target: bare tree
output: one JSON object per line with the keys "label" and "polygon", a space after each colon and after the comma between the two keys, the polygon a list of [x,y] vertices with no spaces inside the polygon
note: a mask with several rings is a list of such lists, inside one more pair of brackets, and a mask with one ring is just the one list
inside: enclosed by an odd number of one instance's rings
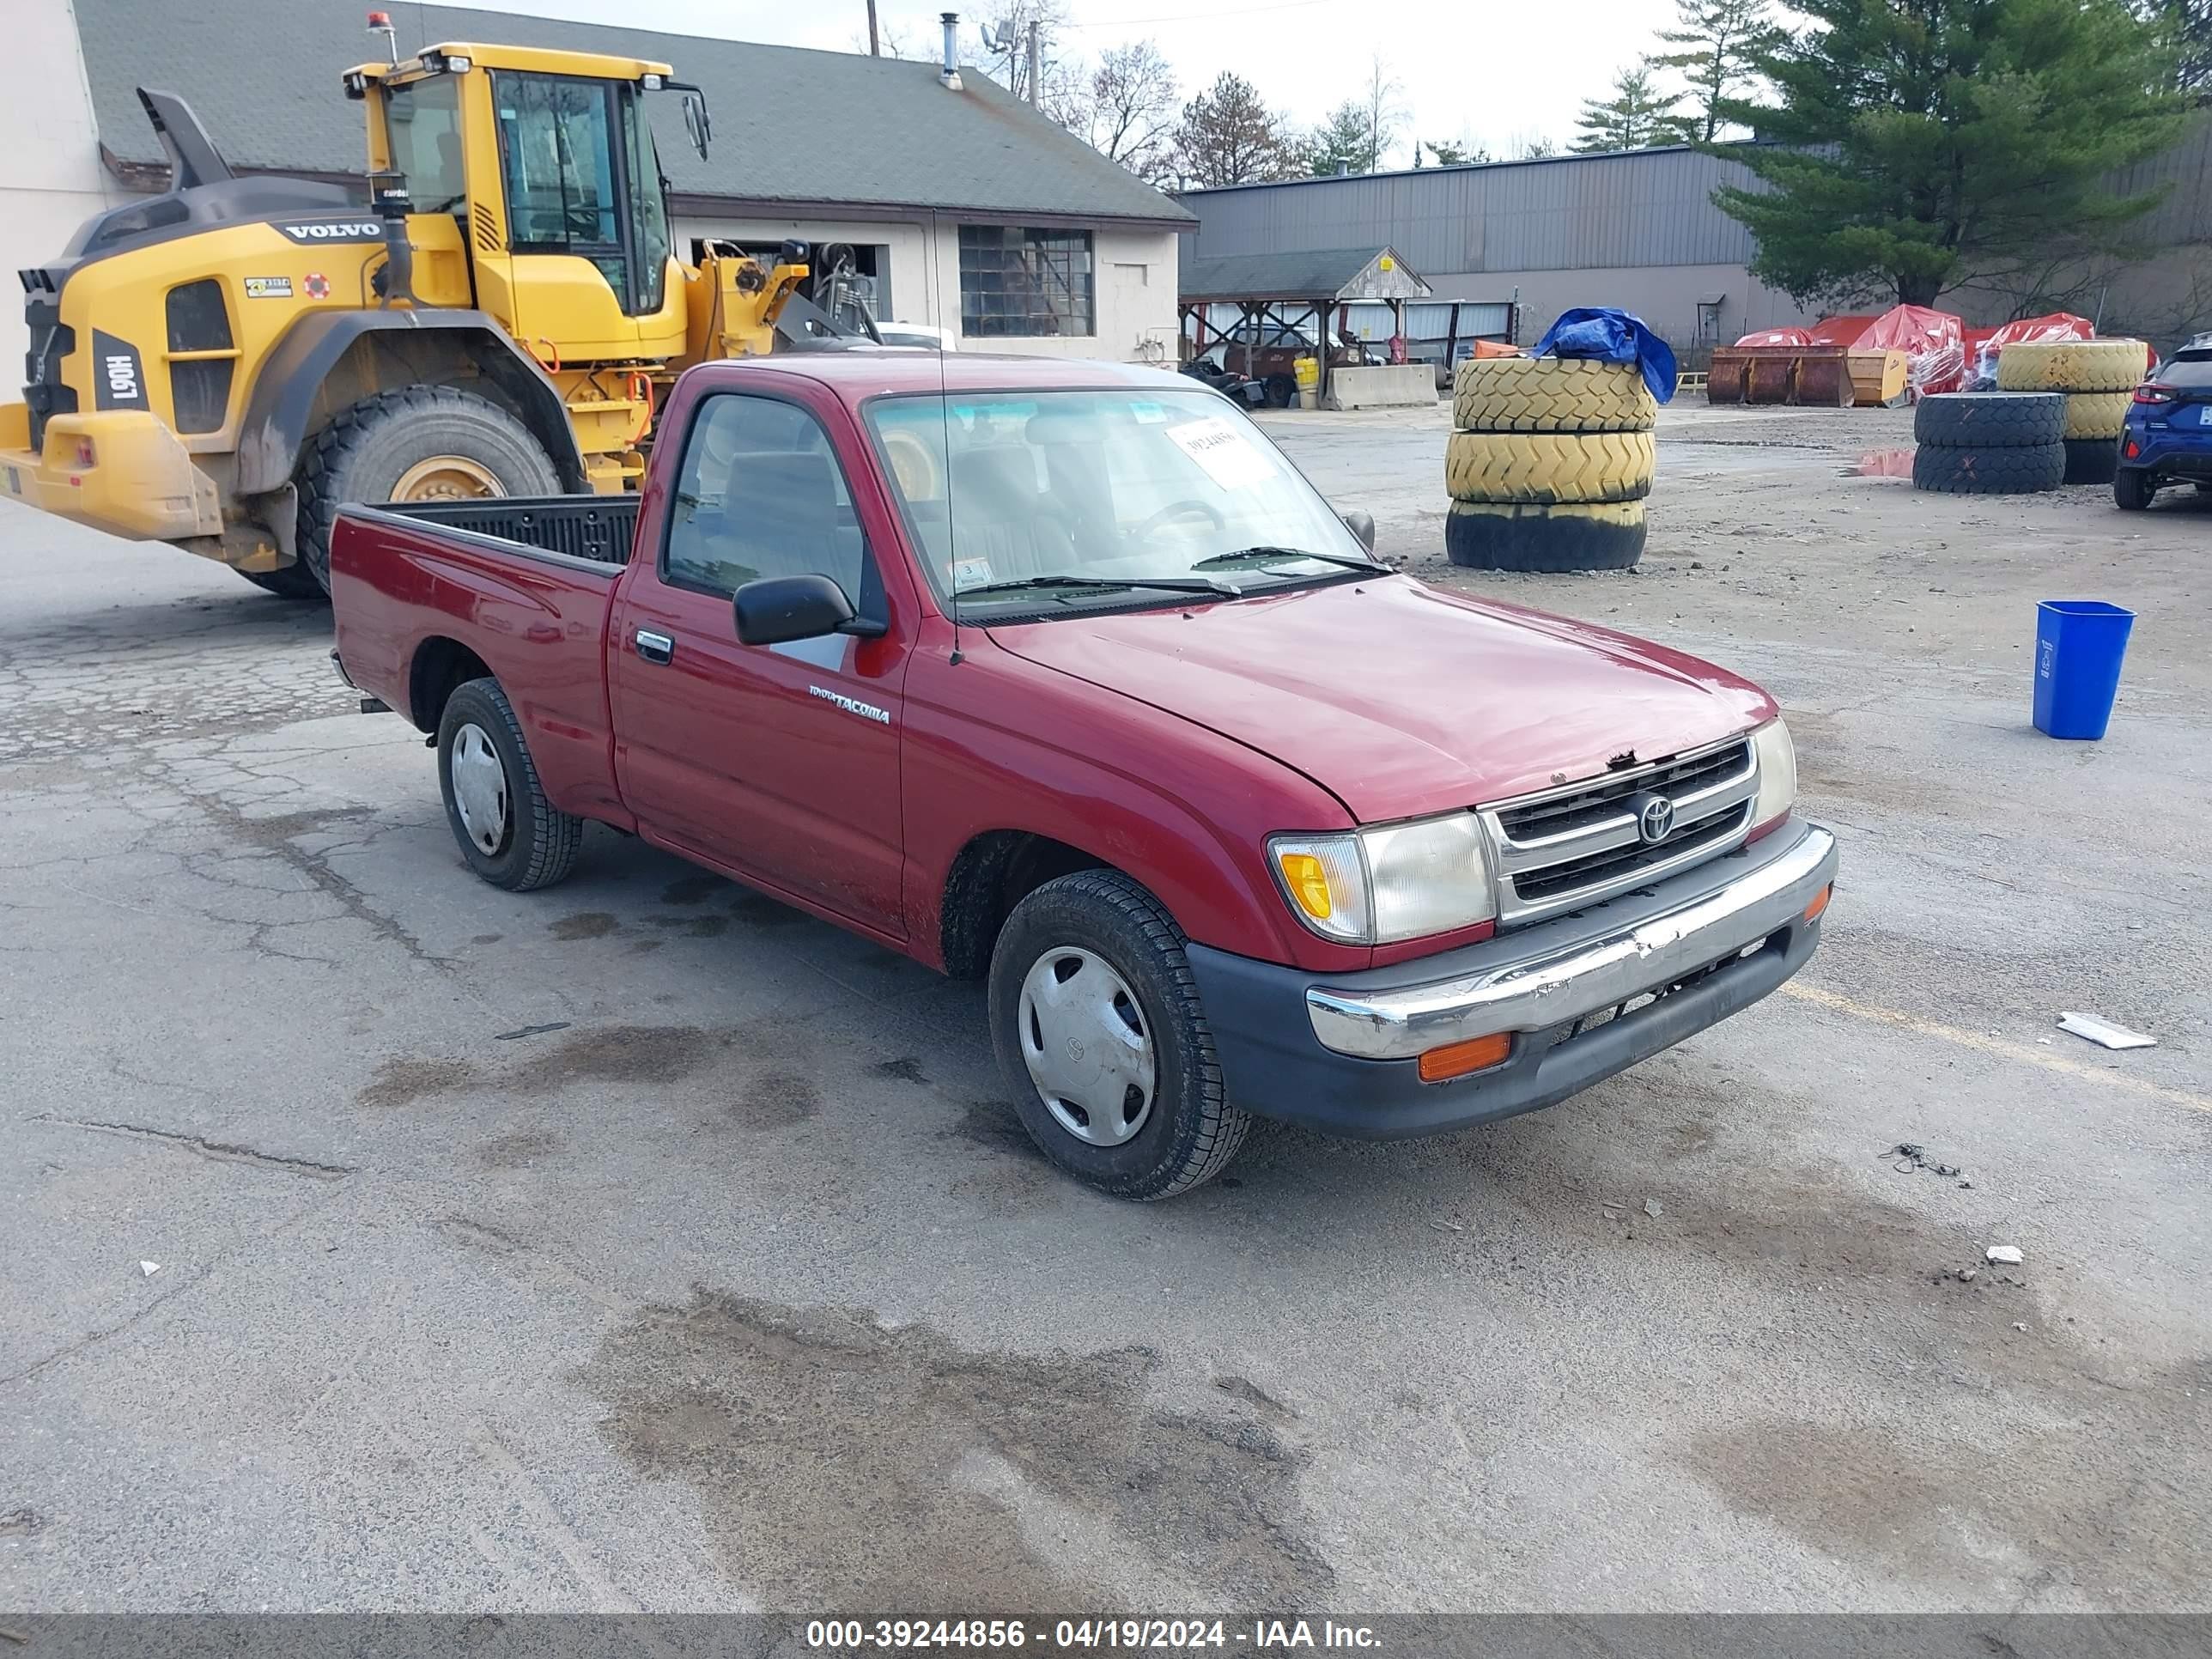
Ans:
{"label": "bare tree", "polygon": [[1402,84],[1391,76],[1378,55],[1371,58],[1370,80],[1358,101],[1364,123],[1368,166],[1360,171],[1378,171],[1398,137],[1400,130],[1407,117]]}
{"label": "bare tree", "polygon": [[1068,24],[1067,0],[992,0],[988,9],[979,12],[979,63],[1018,98],[1026,101],[1032,98],[1029,77],[1028,46],[1030,26],[1036,25],[1042,70],[1037,100],[1042,106],[1054,92],[1055,64],[1059,65],[1058,78],[1064,82],[1068,70],[1057,48]]}
{"label": "bare tree", "polygon": [[1180,93],[1172,67],[1152,40],[1106,49],[1089,80],[1089,141],[1101,153],[1149,181],[1158,182],[1172,172]]}
{"label": "bare tree", "polygon": [[1516,133],[1507,140],[1508,159],[1517,160],[1544,159],[1559,154],[1559,143],[1554,138],[1531,131]]}
{"label": "bare tree", "polygon": [[1282,115],[1268,107],[1253,84],[1224,70],[1212,85],[1185,103],[1175,131],[1176,176],[1194,187],[1216,187],[1295,177],[1300,170],[1299,148]]}

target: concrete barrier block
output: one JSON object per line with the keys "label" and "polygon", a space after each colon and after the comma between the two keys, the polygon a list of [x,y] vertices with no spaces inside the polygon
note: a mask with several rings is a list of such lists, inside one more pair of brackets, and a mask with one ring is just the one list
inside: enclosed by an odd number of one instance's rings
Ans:
{"label": "concrete barrier block", "polygon": [[1327,407],[1342,411],[1364,408],[1431,406],[1438,401],[1433,367],[1423,362],[1412,364],[1333,368],[1329,375]]}

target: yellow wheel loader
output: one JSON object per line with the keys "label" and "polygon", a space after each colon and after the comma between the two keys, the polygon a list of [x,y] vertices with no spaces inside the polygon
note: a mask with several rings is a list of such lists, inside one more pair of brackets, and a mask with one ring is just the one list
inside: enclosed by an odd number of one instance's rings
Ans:
{"label": "yellow wheel loader", "polygon": [[366,106],[371,204],[363,209],[343,185],[233,173],[181,99],[141,88],[139,96],[173,165],[168,192],[100,214],[82,227],[58,260],[21,273],[31,336],[25,402],[0,405],[0,495],[129,538],[163,540],[216,560],[280,595],[319,599],[326,587],[329,527],[337,505],[635,488],[660,392],[691,362],[849,341],[867,317],[796,242],[768,263],[716,244],[693,266],[678,258],[645,103],[681,97],[688,134],[703,155],[710,128],[703,96],[659,63],[592,54],[453,43],[344,72],[343,92]]}

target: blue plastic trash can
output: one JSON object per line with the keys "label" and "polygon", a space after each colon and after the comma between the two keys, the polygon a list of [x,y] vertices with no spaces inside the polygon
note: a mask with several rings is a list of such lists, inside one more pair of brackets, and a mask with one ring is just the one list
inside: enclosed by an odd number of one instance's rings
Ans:
{"label": "blue plastic trash can", "polygon": [[2105,737],[2117,691],[2134,613],[2119,606],[2100,601],[2045,601],[2039,605],[2033,709],[2034,727],[2052,738],[2095,740]]}

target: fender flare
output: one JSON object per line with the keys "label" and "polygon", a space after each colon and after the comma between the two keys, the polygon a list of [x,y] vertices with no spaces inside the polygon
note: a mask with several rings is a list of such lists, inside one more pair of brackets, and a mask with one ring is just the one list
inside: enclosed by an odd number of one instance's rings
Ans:
{"label": "fender flare", "polygon": [[320,389],[332,369],[357,340],[374,331],[404,330],[465,335],[488,378],[514,399],[534,434],[544,444],[566,489],[575,493],[588,488],[582,461],[561,394],[539,363],[521,350],[489,314],[473,309],[401,309],[319,312],[302,317],[283,335],[262,364],[240,428],[236,491],[245,497],[284,489],[291,481]]}

